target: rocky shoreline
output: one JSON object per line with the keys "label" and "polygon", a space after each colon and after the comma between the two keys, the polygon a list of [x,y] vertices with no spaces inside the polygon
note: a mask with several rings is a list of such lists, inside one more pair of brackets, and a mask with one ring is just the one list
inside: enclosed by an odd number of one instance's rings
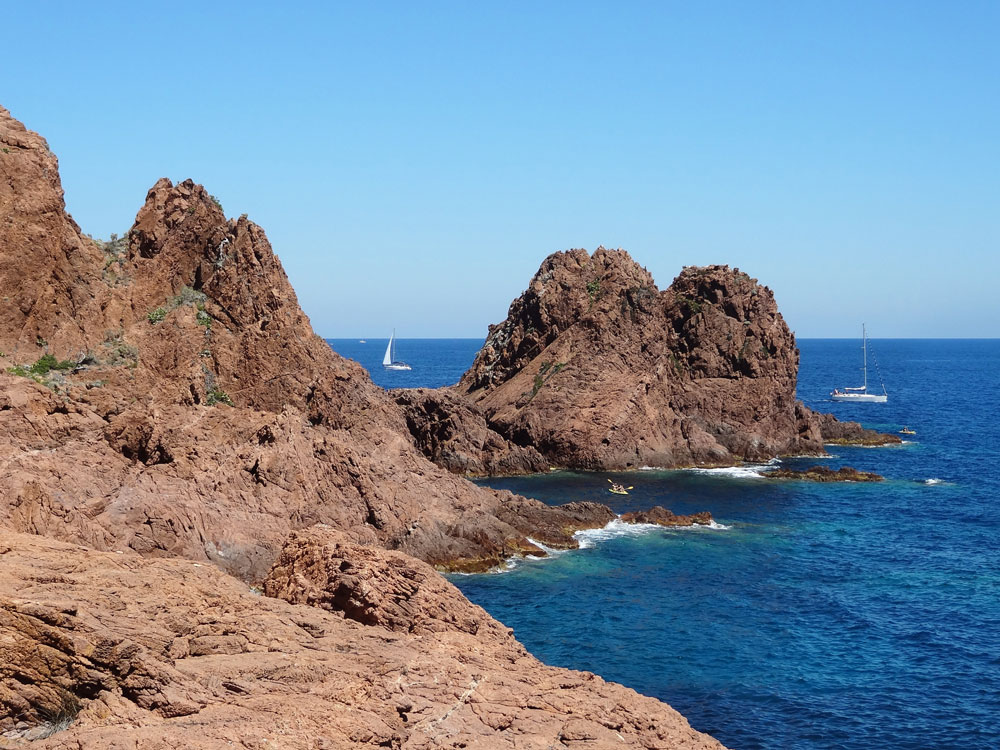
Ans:
{"label": "rocky shoreline", "polygon": [[[586,673],[544,666],[524,651],[506,628],[466,600],[438,571],[484,571],[514,556],[578,547],[575,532],[606,526],[617,515],[602,503],[577,502],[555,507],[507,492],[484,489],[459,476],[540,472],[554,465],[577,469],[636,469],[643,465],[728,464],[791,452],[823,451],[823,441],[886,438],[809,411],[793,398],[798,354],[769,289],[724,266],[685,270],[663,293],[624,251],[571,251],[550,256],[456,387],[385,393],[358,364],[336,355],[313,331],[263,230],[245,216],[227,219],[216,199],[193,181],[154,183],[128,232],[103,243],[85,235],[66,212],[56,158],[44,140],[0,109],[0,365],[0,562],[0,747],[148,748],[299,747],[722,747],[666,705]],[[621,520],[670,526],[712,523],[710,513],[679,516],[657,506]]]}
{"label": "rocky shoreline", "polygon": [[[355,364],[338,356],[313,332],[262,229],[244,216],[226,219],[219,204],[200,184],[156,181],[127,233],[104,243],[85,236],[65,210],[57,162],[47,143],[0,108],[0,364],[0,561],[0,747],[165,748],[548,747],[722,747],[664,704],[589,674],[545,666],[526,653],[502,626],[452,588],[435,569],[485,570],[515,555],[542,552],[527,537],[552,547],[575,548],[574,531],[603,526],[614,514],[605,506],[580,502],[556,509],[527,498],[479,487],[431,463],[416,447],[406,413]],[[525,462],[527,452],[483,443],[487,471]]]}

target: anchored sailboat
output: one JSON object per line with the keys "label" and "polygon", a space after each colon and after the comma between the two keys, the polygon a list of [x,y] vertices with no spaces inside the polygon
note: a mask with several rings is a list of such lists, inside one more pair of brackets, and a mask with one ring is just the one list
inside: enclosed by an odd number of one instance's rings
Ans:
{"label": "anchored sailboat", "polygon": [[395,351],[394,340],[395,332],[393,329],[382,363],[385,369],[392,370],[412,370],[411,366],[401,361],[395,360]]}
{"label": "anchored sailboat", "polygon": [[868,393],[867,374],[867,339],[865,326],[863,323],[863,370],[864,376],[863,387],[847,387],[842,390],[836,389],[830,394],[833,401],[859,403],[886,403],[888,398],[874,354],[872,357],[883,393]]}

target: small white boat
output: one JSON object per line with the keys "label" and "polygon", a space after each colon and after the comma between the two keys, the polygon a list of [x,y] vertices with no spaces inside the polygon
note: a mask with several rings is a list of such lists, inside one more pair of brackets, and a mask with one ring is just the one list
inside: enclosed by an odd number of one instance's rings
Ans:
{"label": "small white boat", "polygon": [[412,369],[411,366],[404,362],[395,360],[394,331],[393,329],[382,363],[384,368],[388,370],[393,370],[408,371]]}
{"label": "small white boat", "polygon": [[880,374],[874,352],[872,357],[882,390],[882,394],[868,392],[867,377],[867,339],[865,326],[863,323],[863,387],[846,387],[842,389],[835,389],[830,395],[832,400],[840,402],[857,403],[886,403],[888,399],[886,390]]}

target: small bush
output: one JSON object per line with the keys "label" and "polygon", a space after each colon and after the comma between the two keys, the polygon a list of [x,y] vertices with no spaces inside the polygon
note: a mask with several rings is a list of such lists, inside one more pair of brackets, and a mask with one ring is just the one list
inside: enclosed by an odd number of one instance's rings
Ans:
{"label": "small bush", "polygon": [[149,321],[153,326],[164,320],[168,312],[162,307],[158,307],[149,313],[147,317]]}
{"label": "small bush", "polygon": [[210,199],[219,209],[221,212],[223,209],[222,204],[216,196],[210,194],[209,197]]}
{"label": "small bush", "polygon": [[51,370],[67,370],[71,369],[75,366],[75,362],[68,360],[58,361],[54,355],[50,354],[46,354],[29,367],[27,371],[34,375],[43,376],[48,375]]}
{"label": "small bush", "polygon": [[541,388],[544,383],[543,377],[538,373],[534,378],[533,388],[531,394],[533,398]]}
{"label": "small bush", "polygon": [[213,388],[207,393],[206,404],[210,406],[222,403],[230,406],[234,405],[228,394],[222,390],[217,388]]}
{"label": "small bush", "polygon": [[206,327],[210,327],[212,322],[212,317],[208,313],[203,310],[199,310],[196,314],[196,319],[199,324]]}
{"label": "small bush", "polygon": [[595,279],[587,283],[586,287],[587,289],[589,299],[591,303],[600,295],[601,288],[600,281]]}

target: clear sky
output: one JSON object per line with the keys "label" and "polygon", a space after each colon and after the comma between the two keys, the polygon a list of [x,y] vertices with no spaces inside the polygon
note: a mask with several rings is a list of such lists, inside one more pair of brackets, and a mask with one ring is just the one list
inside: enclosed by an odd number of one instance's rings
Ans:
{"label": "clear sky", "polygon": [[48,140],[59,159],[69,209],[85,232],[102,237],[126,231],[156,178],[193,178],[219,197],[228,215],[246,213],[265,229],[318,333],[325,336],[419,337],[484,336],[550,252],[575,247],[624,247],[666,287],[684,264],[729,263],[770,285],[791,328],[802,337],[855,336],[863,319],[877,337],[1000,336],[1000,2],[947,2],[494,2],[186,3],[23,2],[4,6],[0,66],[0,103]]}

